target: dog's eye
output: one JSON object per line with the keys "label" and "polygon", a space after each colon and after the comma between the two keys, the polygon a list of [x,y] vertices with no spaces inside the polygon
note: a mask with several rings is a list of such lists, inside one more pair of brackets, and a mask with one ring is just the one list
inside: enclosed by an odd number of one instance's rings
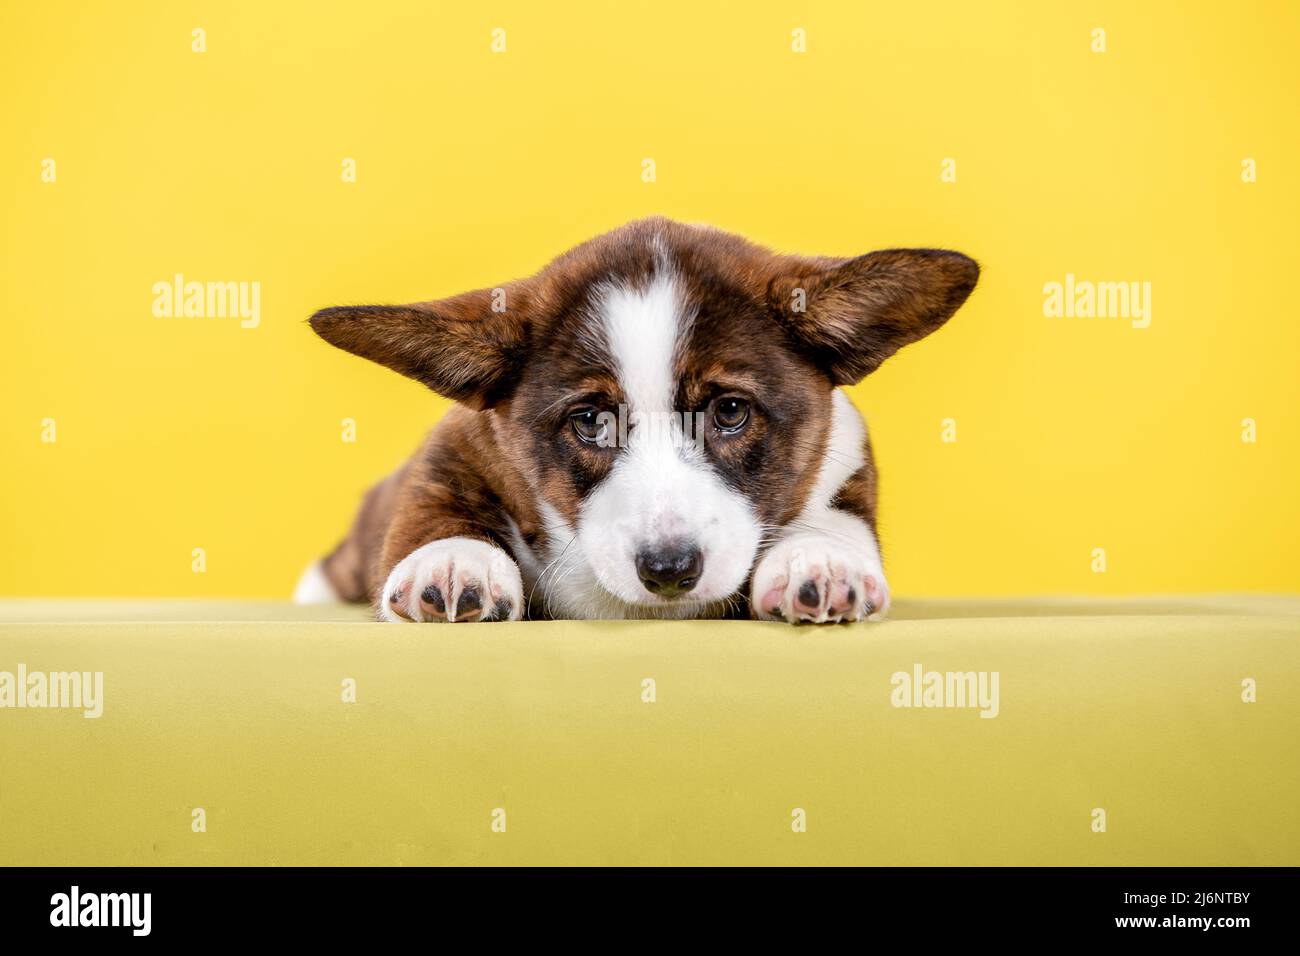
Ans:
{"label": "dog's eye", "polygon": [[598,409],[590,408],[573,413],[569,418],[573,431],[581,441],[591,444],[596,444],[602,442],[606,436],[607,426]]}
{"label": "dog's eye", "polygon": [[749,402],[744,399],[732,396],[728,396],[720,399],[716,404],[714,410],[714,423],[719,430],[728,433],[734,433],[742,429],[749,420],[750,412]]}

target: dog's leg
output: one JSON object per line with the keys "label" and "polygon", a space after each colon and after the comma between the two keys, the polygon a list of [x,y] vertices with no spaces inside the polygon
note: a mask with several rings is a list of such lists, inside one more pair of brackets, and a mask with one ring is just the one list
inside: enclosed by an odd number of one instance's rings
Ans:
{"label": "dog's leg", "polygon": [[450,414],[409,466],[397,496],[379,554],[371,572],[371,590],[379,619],[391,622],[470,622],[520,619],[525,609],[520,570],[505,544],[509,520],[499,497],[492,491],[477,464],[483,457],[475,452],[476,435],[471,424]]}
{"label": "dog's leg", "polygon": [[889,609],[890,595],[875,534],[876,474],[865,423],[842,391],[834,393],[832,429],[818,481],[799,516],[785,526],[783,535],[777,539],[758,562],[751,580],[750,607],[755,617],[792,622],[827,623],[882,619]]}

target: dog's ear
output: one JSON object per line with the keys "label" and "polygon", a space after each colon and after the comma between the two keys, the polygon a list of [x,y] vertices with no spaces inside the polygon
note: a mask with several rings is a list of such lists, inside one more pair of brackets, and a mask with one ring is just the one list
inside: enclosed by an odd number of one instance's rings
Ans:
{"label": "dog's ear", "polygon": [[477,290],[441,300],[394,306],[346,306],[323,309],[309,319],[313,331],[335,346],[378,363],[425,384],[439,394],[475,408],[489,408],[507,395],[526,354],[529,331],[528,310],[528,287],[522,282],[499,288]]}
{"label": "dog's ear", "polygon": [[957,309],[975,288],[980,268],[971,258],[956,252],[925,249],[883,250],[847,260],[797,260],[768,285],[768,297],[795,341],[828,371],[836,385],[849,385],[860,381],[900,348],[937,330]]}

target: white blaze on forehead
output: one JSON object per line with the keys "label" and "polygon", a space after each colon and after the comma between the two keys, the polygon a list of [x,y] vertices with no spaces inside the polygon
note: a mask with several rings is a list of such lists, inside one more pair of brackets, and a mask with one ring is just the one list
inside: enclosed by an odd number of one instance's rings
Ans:
{"label": "white blaze on forehead", "polygon": [[[581,507],[574,547],[593,584],[617,612],[611,616],[689,616],[705,606],[715,607],[739,589],[752,564],[761,531],[747,497],[727,486],[711,466],[694,430],[686,437],[676,410],[677,361],[690,334],[694,315],[664,249],[655,249],[656,273],[642,287],[607,285],[595,301],[606,352],[617,376],[627,416],[626,442],[606,477],[587,495]],[[653,551],[684,542],[701,550],[704,568],[689,598],[668,605],[645,589],[637,575],[636,560],[641,551]],[[546,588],[562,601],[570,576]]]}
{"label": "white blaze on forehead", "polygon": [[676,388],[675,361],[680,343],[689,331],[692,316],[687,314],[683,300],[671,269],[660,266],[647,287],[640,289],[614,285],[603,290],[599,300],[600,317],[606,340],[627,405],[632,411],[665,412],[673,409]]}

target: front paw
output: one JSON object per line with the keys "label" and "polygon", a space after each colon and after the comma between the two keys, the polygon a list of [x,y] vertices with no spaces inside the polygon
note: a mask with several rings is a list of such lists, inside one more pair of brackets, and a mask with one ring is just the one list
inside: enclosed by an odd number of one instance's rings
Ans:
{"label": "front paw", "polygon": [[785,539],[775,544],[759,563],[753,577],[750,600],[754,615],[761,619],[786,621],[790,623],[833,623],[882,619],[889,607],[889,590],[874,545],[867,543],[859,547],[829,536],[802,535]]}
{"label": "front paw", "polygon": [[483,540],[459,537],[438,540],[418,548],[397,564],[389,574],[380,599],[378,613],[382,620],[393,622],[463,622],[519,620],[523,609],[522,581],[517,565],[503,550]]}

